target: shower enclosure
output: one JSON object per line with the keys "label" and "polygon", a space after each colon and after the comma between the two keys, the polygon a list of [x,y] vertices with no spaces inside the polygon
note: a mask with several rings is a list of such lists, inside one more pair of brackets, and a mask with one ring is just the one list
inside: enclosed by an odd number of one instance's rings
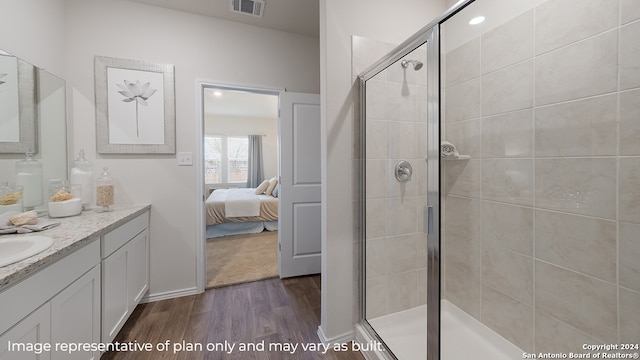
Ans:
{"label": "shower enclosure", "polygon": [[[600,353],[636,356],[640,339],[640,240],[640,41],[640,1],[631,0],[479,0],[461,2],[425,28],[360,73],[360,128],[359,135],[361,172],[360,283],[360,320],[356,329],[359,341],[376,340],[384,344],[384,351],[367,354],[374,359],[504,359],[537,358],[541,352],[559,358]],[[440,144],[445,140],[455,145],[459,156],[440,156]],[[630,344],[610,351],[589,351],[588,344]]]}

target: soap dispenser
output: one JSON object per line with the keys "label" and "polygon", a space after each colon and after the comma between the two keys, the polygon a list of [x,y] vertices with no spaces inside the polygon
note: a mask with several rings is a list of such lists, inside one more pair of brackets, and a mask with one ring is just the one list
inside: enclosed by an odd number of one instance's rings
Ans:
{"label": "soap dispenser", "polygon": [[114,204],[114,183],[112,178],[108,171],[108,167],[104,167],[103,172],[97,180],[96,197],[96,204],[99,208],[96,210],[99,212],[105,212],[112,210],[108,207]]}
{"label": "soap dispenser", "polygon": [[34,158],[30,148],[26,154],[26,158],[15,163],[15,184],[23,187],[23,205],[25,209],[31,209],[43,203],[43,180],[42,163]]}
{"label": "soap dispenser", "polygon": [[82,202],[83,209],[87,210],[93,200],[93,166],[87,159],[86,161],[84,150],[81,149],[78,157],[74,162],[70,175],[70,183],[76,185],[80,185]]}

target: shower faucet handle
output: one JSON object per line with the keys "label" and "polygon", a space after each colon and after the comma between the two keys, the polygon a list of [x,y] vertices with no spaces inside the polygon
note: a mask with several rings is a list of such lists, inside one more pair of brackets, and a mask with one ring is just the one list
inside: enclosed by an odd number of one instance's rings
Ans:
{"label": "shower faucet handle", "polygon": [[412,172],[412,168],[411,164],[407,161],[406,160],[402,160],[398,162],[397,162],[395,166],[395,175],[396,179],[400,182],[407,182],[411,180]]}

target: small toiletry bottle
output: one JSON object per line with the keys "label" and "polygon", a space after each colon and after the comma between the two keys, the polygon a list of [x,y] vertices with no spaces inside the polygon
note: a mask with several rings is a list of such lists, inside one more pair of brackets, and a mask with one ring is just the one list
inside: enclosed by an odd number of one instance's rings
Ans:
{"label": "small toiletry bottle", "polygon": [[43,180],[42,163],[34,158],[30,149],[29,149],[24,160],[16,161],[15,168],[15,184],[23,187],[23,205],[25,209],[30,209],[43,203]]}
{"label": "small toiletry bottle", "polygon": [[7,181],[0,184],[0,214],[10,211],[22,212],[23,208],[22,201],[22,193],[23,191],[22,186],[17,185],[15,186],[10,186]]}
{"label": "small toiletry bottle", "polygon": [[81,149],[78,159],[75,160],[70,175],[70,183],[80,185],[82,192],[81,196],[83,208],[87,210],[93,200],[93,166],[87,159],[86,161],[84,150]]}
{"label": "small toiletry bottle", "polygon": [[103,172],[97,180],[96,195],[96,204],[99,208],[98,209],[99,212],[103,212],[110,211],[109,206],[114,205],[114,183],[112,178],[108,171],[108,167],[104,167]]}

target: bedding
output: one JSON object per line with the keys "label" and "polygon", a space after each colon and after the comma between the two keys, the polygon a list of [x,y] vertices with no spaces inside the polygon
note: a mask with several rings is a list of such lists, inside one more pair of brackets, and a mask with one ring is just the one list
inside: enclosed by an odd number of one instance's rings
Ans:
{"label": "bedding", "polygon": [[[206,222],[207,226],[225,223],[235,223],[265,221],[278,221],[278,199],[268,195],[256,195],[254,187],[245,189],[217,189],[211,193],[206,202],[206,211],[207,217]],[[233,199],[241,198],[244,203],[241,207],[252,202],[247,199],[250,197],[254,197],[253,203],[259,203],[258,212],[243,213],[238,211],[238,204],[233,204]],[[226,210],[227,206],[231,207],[231,216],[227,215],[228,210]],[[233,195],[229,196],[230,192]]]}

